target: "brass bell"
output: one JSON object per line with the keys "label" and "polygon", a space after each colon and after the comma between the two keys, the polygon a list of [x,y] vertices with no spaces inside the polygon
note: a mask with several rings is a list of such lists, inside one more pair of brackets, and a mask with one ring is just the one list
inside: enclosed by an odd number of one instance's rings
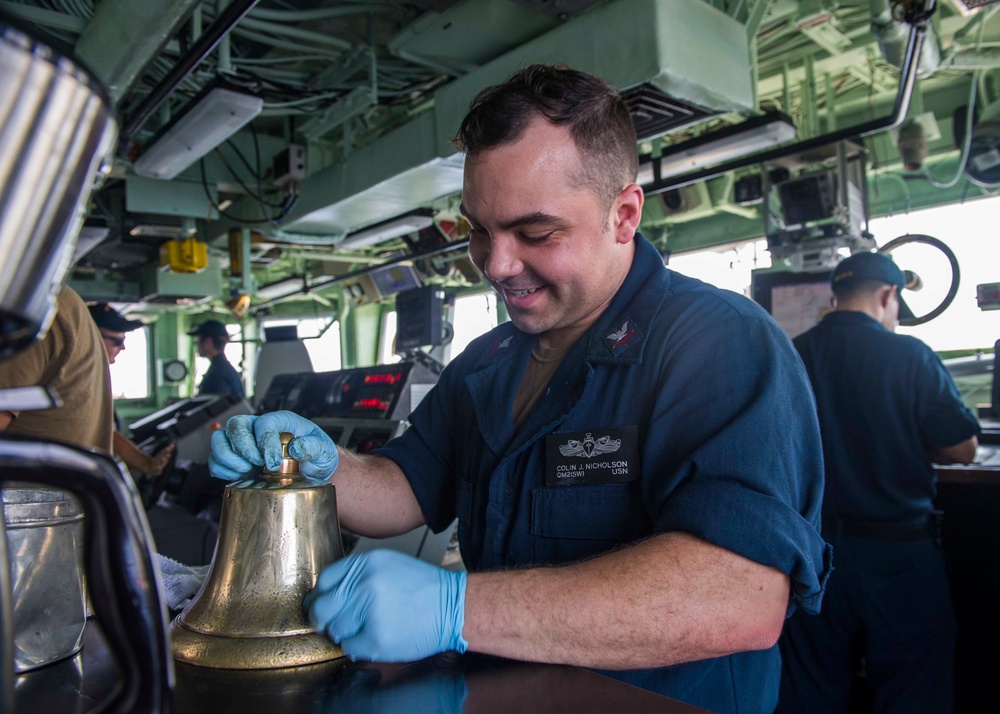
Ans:
{"label": "brass bell", "polygon": [[340,648],[309,625],[303,610],[303,597],[314,587],[321,568],[344,556],[337,513],[335,486],[304,478],[287,450],[293,434],[281,433],[282,461],[278,472],[265,471],[265,480],[247,480],[228,485],[224,492],[218,541],[206,580],[194,598],[172,622],[171,631],[173,655],[178,661],[200,666],[227,669],[274,669],[319,663],[345,656]]}

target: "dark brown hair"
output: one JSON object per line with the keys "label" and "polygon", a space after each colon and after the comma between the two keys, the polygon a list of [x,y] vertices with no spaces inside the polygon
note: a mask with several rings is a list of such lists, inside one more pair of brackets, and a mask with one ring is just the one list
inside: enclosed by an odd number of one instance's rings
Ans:
{"label": "dark brown hair", "polygon": [[489,87],[475,97],[454,141],[458,149],[470,154],[516,141],[535,117],[540,116],[556,126],[567,126],[584,162],[585,175],[578,177],[579,183],[590,186],[609,206],[621,189],[635,181],[638,161],[636,133],[627,104],[615,88],[595,76],[570,69],[564,65],[547,65],[535,64],[518,71],[502,84]]}

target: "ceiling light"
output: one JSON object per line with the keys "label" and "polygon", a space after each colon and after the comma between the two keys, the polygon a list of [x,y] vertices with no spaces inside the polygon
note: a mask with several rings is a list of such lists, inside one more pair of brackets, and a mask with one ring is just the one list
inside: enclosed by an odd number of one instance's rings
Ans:
{"label": "ceiling light", "polygon": [[389,220],[351,234],[336,246],[340,249],[357,249],[370,246],[397,237],[418,231],[433,225],[433,217],[422,213],[414,213]]}
{"label": "ceiling light", "polygon": [[231,136],[260,113],[263,106],[263,98],[221,86],[213,86],[190,103],[177,118],[168,124],[133,163],[133,171],[140,176],[165,180],[172,179]]}
{"label": "ceiling light", "polygon": [[[740,124],[731,125],[717,131],[708,132],[694,139],[668,147],[660,157],[640,161],[637,183],[641,185],[651,184],[655,181],[673,177],[748,155],[795,138],[796,130],[789,117],[777,112],[771,112],[757,117],[753,117]],[[654,165],[659,161],[659,177],[655,176]]]}
{"label": "ceiling light", "polygon": [[152,224],[138,224],[129,229],[129,234],[134,237],[153,237],[177,239],[183,237],[189,233],[185,227],[180,225]]}

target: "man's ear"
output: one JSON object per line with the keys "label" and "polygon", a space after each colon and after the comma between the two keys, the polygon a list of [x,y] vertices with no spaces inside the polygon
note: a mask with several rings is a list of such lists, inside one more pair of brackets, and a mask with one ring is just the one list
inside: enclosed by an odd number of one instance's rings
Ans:
{"label": "man's ear", "polygon": [[615,231],[616,240],[623,244],[630,242],[638,229],[641,220],[644,195],[641,187],[633,183],[623,188],[616,198],[614,204],[613,227]]}
{"label": "man's ear", "polygon": [[889,303],[893,295],[899,289],[894,285],[888,285],[879,290],[878,297],[880,306],[884,309],[888,309]]}

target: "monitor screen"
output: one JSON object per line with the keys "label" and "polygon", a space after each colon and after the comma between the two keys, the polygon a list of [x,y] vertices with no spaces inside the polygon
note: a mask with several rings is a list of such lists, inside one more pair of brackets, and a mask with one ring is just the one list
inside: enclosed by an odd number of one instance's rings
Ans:
{"label": "monitor screen", "polygon": [[442,330],[444,290],[439,286],[431,285],[401,293],[396,298],[397,323],[396,352],[400,353],[411,349],[442,344],[443,336]]}
{"label": "monitor screen", "polygon": [[420,287],[422,283],[412,267],[405,265],[393,265],[373,271],[371,276],[382,296],[388,296]]}
{"label": "monitor screen", "polygon": [[791,339],[817,324],[824,315],[831,310],[830,271],[809,273],[773,272],[755,272],[752,277],[751,293],[754,300],[770,313]]}

